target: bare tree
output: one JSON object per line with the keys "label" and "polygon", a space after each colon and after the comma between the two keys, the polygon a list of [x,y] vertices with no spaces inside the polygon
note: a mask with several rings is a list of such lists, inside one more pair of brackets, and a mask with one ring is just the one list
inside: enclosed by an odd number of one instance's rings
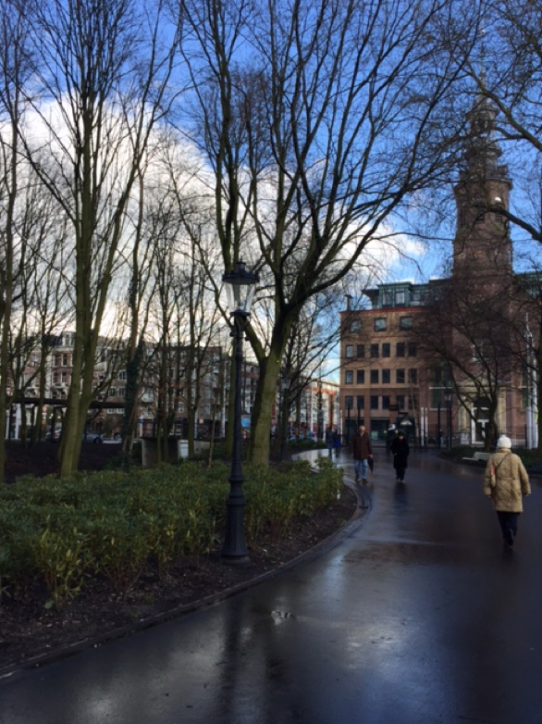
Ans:
{"label": "bare tree", "polygon": [[164,20],[160,3],[143,7],[130,0],[69,1],[47,0],[32,6],[26,17],[33,38],[36,61],[31,84],[22,85],[25,98],[32,103],[34,115],[28,118],[24,136],[25,150],[33,167],[71,224],[75,256],[72,282],[75,318],[75,342],[73,350],[73,371],[60,450],[60,475],[70,474],[77,466],[87,410],[93,397],[94,361],[102,324],[123,269],[122,247],[129,244],[127,214],[135,185],[156,124],[167,113],[170,102],[168,83],[173,62],[165,32],[161,35]]}
{"label": "bare tree", "polygon": [[[252,438],[252,459],[266,463],[269,453],[271,409],[286,343],[308,299],[340,281],[362,257],[368,243],[384,231],[383,224],[410,194],[445,174],[453,152],[447,129],[448,95],[467,52],[461,51],[459,41],[445,36],[454,3],[436,2],[405,3],[393,0],[375,4],[314,2],[306,0],[292,4],[276,0],[270,3],[196,2],[184,0],[183,19],[194,41],[183,46],[183,56],[191,70],[198,111],[193,133],[214,171],[217,227],[225,267],[228,271],[240,257],[253,262],[262,280],[262,292],[272,307],[266,340],[261,339],[252,323],[247,332],[261,368]],[[473,35],[475,18],[466,9],[461,43]]]}
{"label": "bare tree", "polygon": [[0,481],[4,478],[6,423],[6,411],[9,403],[8,390],[11,383],[9,359],[10,354],[9,343],[11,331],[14,298],[20,293],[20,281],[24,266],[24,241],[18,233],[19,219],[25,208],[19,201],[26,184],[19,141],[19,135],[26,107],[22,89],[30,79],[32,71],[29,30],[24,10],[19,4],[7,0],[0,9],[0,217],[0,458]]}
{"label": "bare tree", "polygon": [[[476,425],[487,450],[495,442],[499,431],[498,413],[502,396],[509,387],[521,385],[522,367],[518,359],[517,339],[514,334],[519,312],[514,296],[514,281],[510,274],[507,284],[503,275],[500,285],[491,286],[473,269],[445,280],[433,287],[433,298],[413,330],[417,344],[429,363],[429,374],[434,374],[434,379],[428,381],[437,387],[450,388],[471,421]],[[487,419],[487,424],[480,425],[481,412]]]}

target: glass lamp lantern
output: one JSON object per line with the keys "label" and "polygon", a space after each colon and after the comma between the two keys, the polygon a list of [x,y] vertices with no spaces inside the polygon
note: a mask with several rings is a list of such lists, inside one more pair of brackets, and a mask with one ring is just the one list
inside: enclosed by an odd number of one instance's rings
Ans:
{"label": "glass lamp lantern", "polygon": [[249,315],[255,291],[256,285],[259,281],[259,276],[247,270],[244,261],[238,260],[233,271],[223,274],[223,282],[225,283],[228,295],[228,300],[232,314],[241,314],[245,316]]}

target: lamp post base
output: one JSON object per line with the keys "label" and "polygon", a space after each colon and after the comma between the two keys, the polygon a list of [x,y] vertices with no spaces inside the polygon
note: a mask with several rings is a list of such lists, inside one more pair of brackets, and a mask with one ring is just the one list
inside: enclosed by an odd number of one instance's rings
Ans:
{"label": "lamp post base", "polygon": [[224,545],[222,551],[222,559],[225,563],[232,564],[242,564],[249,561],[248,552],[246,545],[244,530],[244,519],[245,499],[242,493],[240,480],[236,479],[232,481],[232,489],[227,504],[226,531]]}

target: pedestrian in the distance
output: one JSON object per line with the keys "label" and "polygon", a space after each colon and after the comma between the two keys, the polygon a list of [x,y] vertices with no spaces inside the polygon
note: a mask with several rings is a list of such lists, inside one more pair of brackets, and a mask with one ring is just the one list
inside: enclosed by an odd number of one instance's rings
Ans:
{"label": "pedestrian in the distance", "polygon": [[517,531],[519,514],[523,511],[522,496],[528,496],[531,491],[528,474],[520,458],[511,451],[511,439],[502,434],[497,443],[497,450],[488,460],[485,471],[483,489],[485,495],[491,499],[493,507],[497,514],[504,541],[509,546],[513,545]]}
{"label": "pedestrian in the distance", "polygon": [[329,455],[329,458],[332,459],[333,445],[333,430],[331,426],[326,427],[325,436],[325,440]]}
{"label": "pedestrian in the distance", "polygon": [[404,431],[400,429],[391,444],[390,449],[393,455],[393,465],[396,472],[396,482],[404,483],[405,472],[408,466],[409,446],[408,442],[405,436]]}
{"label": "pedestrian in the distance", "polygon": [[388,455],[391,453],[391,446],[393,442],[396,438],[396,431],[395,426],[394,424],[390,424],[387,433],[386,444]]}
{"label": "pedestrian in the distance", "polygon": [[362,424],[357,433],[354,435],[350,444],[350,449],[354,459],[355,478],[357,482],[368,483],[367,477],[368,459],[372,457],[372,445],[368,434]]}

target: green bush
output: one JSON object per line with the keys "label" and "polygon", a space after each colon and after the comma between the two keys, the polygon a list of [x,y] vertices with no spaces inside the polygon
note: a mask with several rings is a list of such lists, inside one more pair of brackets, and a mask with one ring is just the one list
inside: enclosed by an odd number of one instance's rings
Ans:
{"label": "green bush", "polygon": [[[109,470],[88,474],[78,474],[64,481],[50,476],[39,480],[26,478],[0,490],[0,597],[8,591],[13,598],[21,595],[34,582],[44,582],[51,598],[47,605],[60,610],[79,594],[90,576],[102,576],[108,579],[116,593],[124,595],[147,568],[154,568],[160,576],[166,575],[172,562],[183,556],[198,555],[212,550],[224,528],[230,466],[216,462],[211,469],[196,461],[184,461],[182,465],[162,465],[149,470]],[[306,462],[287,463],[280,470],[246,464],[244,491],[247,502],[245,513],[245,528],[248,545],[253,545],[264,530],[269,529],[278,534],[288,529],[299,516],[309,516],[338,497],[342,486],[342,471],[321,457],[317,476]]]}

